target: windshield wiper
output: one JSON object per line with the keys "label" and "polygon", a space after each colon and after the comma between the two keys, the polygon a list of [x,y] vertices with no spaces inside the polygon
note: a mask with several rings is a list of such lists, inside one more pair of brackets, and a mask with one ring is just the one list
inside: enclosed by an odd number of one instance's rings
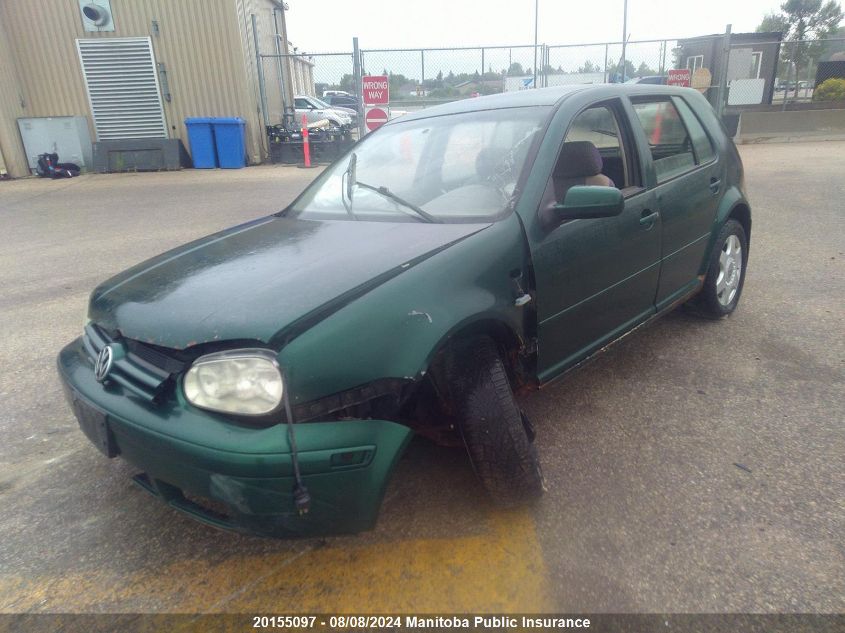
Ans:
{"label": "windshield wiper", "polygon": [[427,222],[432,223],[440,223],[441,221],[421,208],[397,195],[384,186],[377,187],[359,181],[355,183],[358,186],[371,190],[395,202],[400,205],[412,210]]}

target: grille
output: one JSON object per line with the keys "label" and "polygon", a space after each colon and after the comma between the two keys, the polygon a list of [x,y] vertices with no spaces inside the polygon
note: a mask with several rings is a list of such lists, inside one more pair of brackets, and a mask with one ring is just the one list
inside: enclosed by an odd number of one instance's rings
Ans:
{"label": "grille", "polygon": [[115,382],[134,394],[150,402],[157,401],[168,384],[171,375],[184,369],[184,362],[171,358],[159,351],[141,343],[113,336],[101,328],[93,324],[88,324],[85,328],[83,342],[88,354],[94,362],[104,346],[110,345],[114,353],[112,367],[106,380]]}

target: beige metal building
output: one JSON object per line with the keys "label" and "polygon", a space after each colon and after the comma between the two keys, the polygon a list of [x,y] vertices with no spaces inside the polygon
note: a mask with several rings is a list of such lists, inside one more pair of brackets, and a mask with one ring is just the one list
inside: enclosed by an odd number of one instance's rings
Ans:
{"label": "beige metal building", "polygon": [[278,79],[287,73],[297,82],[292,91],[313,93],[313,78],[309,63],[299,58],[285,58],[289,63],[274,59],[264,61],[265,104],[263,113],[253,28],[253,14],[261,54],[287,53],[286,36],[281,32],[283,4],[276,0],[0,0],[0,171],[16,177],[30,174],[17,119],[23,117],[87,116],[91,141],[141,137],[180,139],[189,150],[184,118],[198,116],[242,117],[246,122],[246,150],[250,162],[259,163],[267,154],[264,118],[270,123],[281,122],[283,88]]}

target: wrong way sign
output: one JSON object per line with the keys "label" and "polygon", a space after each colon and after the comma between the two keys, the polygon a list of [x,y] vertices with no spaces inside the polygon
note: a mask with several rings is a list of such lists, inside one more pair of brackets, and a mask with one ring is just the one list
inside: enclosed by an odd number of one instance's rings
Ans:
{"label": "wrong way sign", "polygon": [[385,105],[389,103],[389,80],[387,75],[380,75],[378,76],[364,76],[362,79],[362,91],[363,101],[365,105]]}
{"label": "wrong way sign", "polygon": [[672,69],[668,71],[667,85],[686,87],[690,87],[691,83],[691,71],[688,69]]}
{"label": "wrong way sign", "polygon": [[379,107],[368,108],[365,114],[365,123],[368,131],[373,131],[388,121],[389,117],[386,109]]}

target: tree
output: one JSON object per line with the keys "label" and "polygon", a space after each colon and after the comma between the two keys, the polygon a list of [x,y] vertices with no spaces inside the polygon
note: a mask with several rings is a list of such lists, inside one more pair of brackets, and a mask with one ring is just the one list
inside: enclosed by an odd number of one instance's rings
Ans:
{"label": "tree", "polygon": [[756,32],[760,33],[765,32],[780,32],[784,34],[788,31],[789,26],[786,18],[784,15],[771,12],[763,17],[763,19],[756,29]]}
{"label": "tree", "polygon": [[641,77],[657,75],[659,73],[651,68],[643,61],[636,70],[633,76],[637,77]]}
{"label": "tree", "polygon": [[611,83],[621,83],[635,76],[636,76],[636,70],[630,59],[626,59],[625,62],[624,77],[623,75],[621,65],[621,59],[619,64],[612,59],[608,61],[608,69]]}
{"label": "tree", "polygon": [[836,32],[843,18],[843,13],[839,2],[832,0],[786,0],[780,7],[781,13],[768,13],[757,28],[757,32],[779,31],[784,34],[784,39],[796,42],[783,46],[782,61],[794,64],[796,77],[802,76],[809,70],[808,65],[819,58],[825,47],[824,39]]}
{"label": "tree", "polygon": [[831,37],[837,39],[832,39],[825,42],[821,55],[821,61],[829,61],[833,54],[845,52],[845,27],[841,27],[832,33],[831,32]]}
{"label": "tree", "polygon": [[342,76],[337,88],[351,93],[357,93],[355,79],[353,75],[345,72]]}
{"label": "tree", "polygon": [[398,97],[401,93],[402,87],[409,83],[409,79],[405,76],[401,74],[385,73],[389,75],[389,90],[391,95],[395,95]]}
{"label": "tree", "polygon": [[510,76],[520,76],[526,74],[521,64],[517,62],[512,62],[509,67],[507,73]]}
{"label": "tree", "polygon": [[578,68],[577,73],[587,74],[601,72],[601,68],[596,64],[589,60],[586,60],[583,65]]}

